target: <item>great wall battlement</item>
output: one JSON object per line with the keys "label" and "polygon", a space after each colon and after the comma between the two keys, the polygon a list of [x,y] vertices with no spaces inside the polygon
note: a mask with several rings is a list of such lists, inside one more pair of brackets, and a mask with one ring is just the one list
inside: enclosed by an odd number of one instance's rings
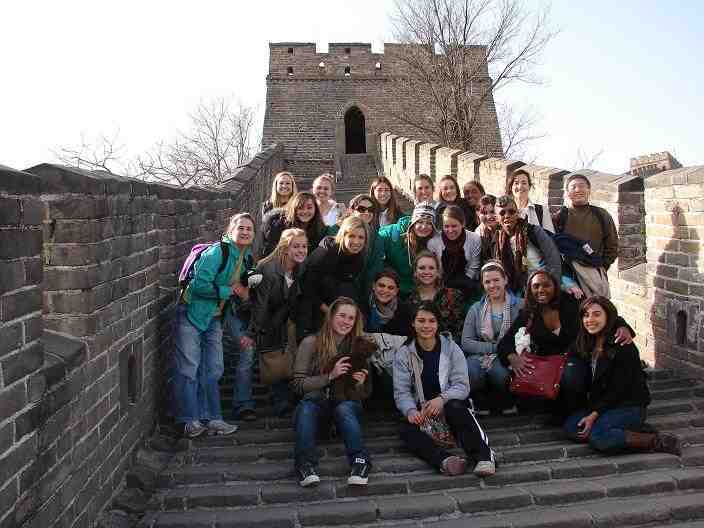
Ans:
{"label": "great wall battlement", "polygon": [[[588,176],[592,183],[592,203],[608,210],[614,219],[619,235],[619,257],[609,271],[613,298],[623,316],[633,325],[642,357],[659,368],[673,368],[701,379],[704,373],[704,247],[701,241],[704,237],[704,165],[675,169],[644,177],[640,175],[613,175],[591,170],[579,172]],[[418,174],[427,172],[435,181],[447,173],[456,176],[461,185],[468,180],[479,180],[489,194],[504,195],[507,177],[518,167],[529,172],[534,185],[530,198],[537,203],[548,204],[554,213],[563,203],[563,180],[571,171],[465,152],[384,132],[380,134],[378,150],[384,173],[401,192],[412,198],[413,179]]]}

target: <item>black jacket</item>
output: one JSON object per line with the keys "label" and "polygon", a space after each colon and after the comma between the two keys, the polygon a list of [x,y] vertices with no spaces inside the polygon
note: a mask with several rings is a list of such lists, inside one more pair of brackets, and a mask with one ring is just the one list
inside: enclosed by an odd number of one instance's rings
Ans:
{"label": "black jacket", "polygon": [[645,373],[642,367],[638,349],[634,344],[620,346],[614,343],[612,336],[605,347],[604,356],[598,360],[591,382],[589,390],[589,402],[588,407],[590,411],[596,411],[600,414],[607,410],[622,407],[636,406],[643,407],[647,406],[651,400]]}
{"label": "black jacket", "polygon": [[332,237],[325,237],[317,248],[306,258],[304,275],[302,280],[303,288],[303,293],[296,318],[298,338],[317,332],[322,325],[323,315],[319,308],[324,303],[329,306],[334,300],[341,296],[357,299],[358,295],[356,280],[364,268],[364,254],[348,255],[342,252]]}
{"label": "black jacket", "polygon": [[249,329],[257,344],[257,350],[264,351],[283,347],[287,339],[287,320],[295,318],[296,308],[301,296],[300,267],[294,271],[294,280],[291,287],[287,287],[284,270],[276,259],[259,265],[256,270],[262,274],[262,281],[252,289],[252,311]]}
{"label": "black jacket", "polygon": [[[258,257],[263,258],[273,252],[280,239],[283,232],[286,228],[296,227],[287,223],[284,209],[273,209],[265,214],[262,221],[262,243],[261,243]],[[322,238],[327,232],[325,226],[321,226],[321,232],[312,234],[310,229],[306,230],[308,239],[308,246],[309,254],[318,246]]]}
{"label": "black jacket", "polygon": [[[560,293],[559,314],[561,326],[559,336],[545,327],[542,316],[535,316],[530,332],[531,338],[531,354],[544,356],[568,353],[575,341],[580,328],[579,311],[579,302],[569,294]],[[515,352],[515,335],[521,327],[527,326],[528,314],[524,307],[505,335],[501,339],[497,346],[497,354],[504,366],[509,367],[508,355]],[[628,327],[632,335],[636,335],[628,324],[619,316],[615,328]]]}

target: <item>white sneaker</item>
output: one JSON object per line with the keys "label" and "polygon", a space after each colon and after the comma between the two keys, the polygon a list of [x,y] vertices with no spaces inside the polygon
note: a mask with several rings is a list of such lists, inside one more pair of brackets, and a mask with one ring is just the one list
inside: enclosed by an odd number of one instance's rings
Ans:
{"label": "white sneaker", "polygon": [[221,436],[228,435],[232,434],[238,430],[238,425],[230,424],[222,420],[211,420],[207,423],[206,427],[209,435],[216,435]]}
{"label": "white sneaker", "polygon": [[496,470],[495,463],[491,461],[479,461],[476,465],[473,472],[476,476],[483,477],[491,476],[495,474]]}
{"label": "white sneaker", "polygon": [[192,421],[184,424],[183,432],[183,436],[187,438],[196,438],[202,435],[206,431],[206,427],[203,426],[200,421]]}

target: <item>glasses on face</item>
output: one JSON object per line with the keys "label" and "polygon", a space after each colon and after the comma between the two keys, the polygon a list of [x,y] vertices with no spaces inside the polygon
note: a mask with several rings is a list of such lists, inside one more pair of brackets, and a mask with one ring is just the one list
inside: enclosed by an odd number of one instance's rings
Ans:
{"label": "glasses on face", "polygon": [[365,213],[369,213],[374,214],[375,210],[374,206],[367,206],[359,205],[354,209],[358,212],[363,214]]}
{"label": "glasses on face", "polygon": [[512,216],[516,214],[518,210],[514,209],[503,209],[498,212],[499,216],[503,217],[506,216]]}
{"label": "glasses on face", "polygon": [[375,189],[375,193],[378,194],[390,194],[391,192],[391,190],[387,188],[379,187]]}

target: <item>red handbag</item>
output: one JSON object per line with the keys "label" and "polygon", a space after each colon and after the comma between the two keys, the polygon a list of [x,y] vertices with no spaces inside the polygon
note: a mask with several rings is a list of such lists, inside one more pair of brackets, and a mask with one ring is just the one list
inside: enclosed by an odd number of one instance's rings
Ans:
{"label": "red handbag", "polygon": [[534,368],[530,374],[522,376],[513,375],[510,385],[511,392],[517,396],[524,397],[534,397],[550,400],[554,400],[559,396],[560,383],[561,377],[567,361],[567,356],[563,354],[559,355],[540,356],[528,353],[522,354],[531,360],[531,363]]}

